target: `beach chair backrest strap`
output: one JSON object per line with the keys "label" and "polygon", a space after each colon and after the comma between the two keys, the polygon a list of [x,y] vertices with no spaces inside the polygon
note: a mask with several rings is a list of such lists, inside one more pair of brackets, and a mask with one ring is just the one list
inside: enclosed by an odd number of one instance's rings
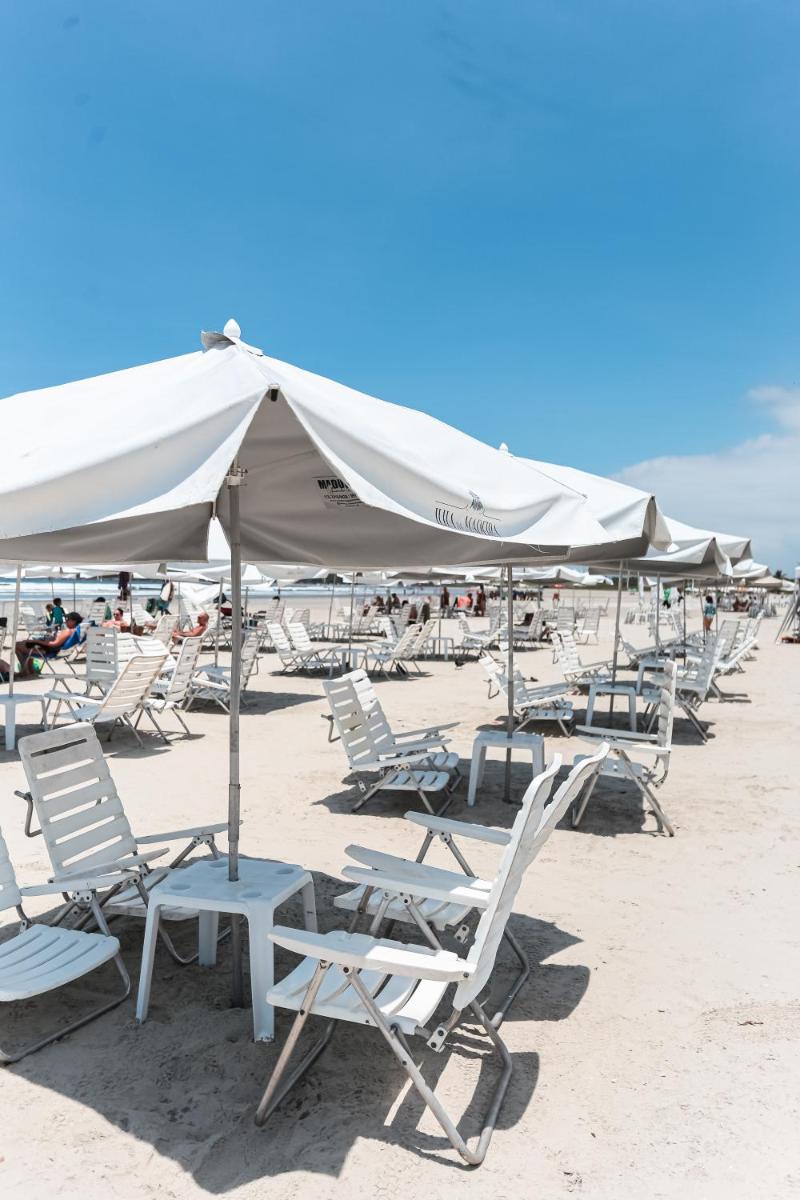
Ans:
{"label": "beach chair backrest strap", "polygon": [[415,624],[407,626],[394,648],[393,657],[400,659],[411,656],[415,648],[419,634],[419,626]]}
{"label": "beach chair backrest strap", "polygon": [[498,872],[492,887],[489,902],[479,921],[472,946],[467,957],[475,967],[474,973],[456,988],[454,1006],[461,1010],[476,999],[491,975],[496,955],[524,873],[537,849],[537,833],[544,819],[545,805],[551,793],[555,776],[561,765],[561,756],[556,754],[549,767],[532,781],[525,793],[521,809],[511,830],[511,838],[503,854]]}
{"label": "beach chair backrest strap", "polygon": [[303,653],[313,653],[314,649],[307,630],[303,624],[297,621],[287,622],[286,629],[292,643],[297,650]]}
{"label": "beach chair backrest strap", "polygon": [[0,829],[0,912],[19,906],[22,902],[22,897],[17,882],[13,866],[11,862],[6,842]]}
{"label": "beach chair backrest strap", "polygon": [[275,649],[282,661],[293,661],[295,657],[293,650],[288,637],[281,624],[274,622],[267,622],[267,629],[271,640]]}
{"label": "beach chair backrest strap", "polygon": [[19,743],[20,757],[55,876],[87,870],[137,852],[137,847],[96,734],[91,725],[79,722],[22,738]]}

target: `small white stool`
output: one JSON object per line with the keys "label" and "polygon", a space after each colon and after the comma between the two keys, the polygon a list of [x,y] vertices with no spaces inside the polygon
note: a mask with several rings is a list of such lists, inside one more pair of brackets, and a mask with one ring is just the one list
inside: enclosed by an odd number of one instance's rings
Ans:
{"label": "small white stool", "polygon": [[545,768],[544,739],[541,735],[533,733],[514,732],[510,740],[507,733],[500,730],[478,732],[473,744],[467,802],[468,806],[474,806],[477,789],[482,779],[485,765],[486,753],[489,748],[496,748],[506,751],[510,744],[512,752],[521,750],[531,755],[532,769],[532,778],[541,773]]}
{"label": "small white stool", "polygon": [[612,684],[608,682],[599,681],[590,685],[586,717],[586,725],[593,726],[593,718],[596,699],[598,695],[621,696],[626,697],[628,702],[629,722],[630,730],[636,733],[637,725],[637,712],[636,708],[637,686],[632,683],[620,683]]}
{"label": "small white stool", "polygon": [[16,707],[23,704],[40,703],[42,715],[41,724],[44,724],[44,698],[42,694],[20,693],[15,691],[13,695],[0,695],[0,708],[5,709],[4,728],[4,735],[5,749],[9,751],[14,750],[16,738]]}
{"label": "small white stool", "polygon": [[199,911],[199,964],[205,966],[216,965],[219,913],[240,913],[248,920],[254,1041],[271,1041],[274,1036],[274,1011],[265,998],[274,981],[274,946],[268,935],[274,926],[274,910],[299,891],[302,895],[306,930],[317,931],[317,922],[313,879],[302,867],[269,860],[239,858],[239,881],[229,881],[227,858],[201,860],[175,872],[151,890],[148,905],[136,1010],[137,1021],[144,1022],[147,1016],[161,909],[187,908]]}

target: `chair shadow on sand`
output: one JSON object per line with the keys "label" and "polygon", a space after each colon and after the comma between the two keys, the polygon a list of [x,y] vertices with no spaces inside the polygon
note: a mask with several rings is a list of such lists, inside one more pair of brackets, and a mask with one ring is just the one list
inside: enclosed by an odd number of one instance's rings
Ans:
{"label": "chair shadow on sand", "polygon": [[[120,920],[114,926],[135,985],[132,999],[80,1031],[8,1069],[59,1096],[58,1112],[68,1103],[74,1119],[80,1120],[75,1104],[94,1110],[102,1119],[180,1165],[207,1192],[219,1195],[253,1181],[298,1170],[336,1178],[357,1140],[396,1144],[459,1169],[464,1166],[374,1029],[341,1023],[329,1047],[261,1130],[254,1125],[253,1114],[290,1026],[292,1015],[278,1011],[274,1044],[252,1043],[251,1011],[230,1008],[230,945],[222,942],[217,968],[177,967],[159,946],[148,1021],[139,1027],[132,1016],[142,935],[142,923]],[[588,988],[590,968],[545,961],[581,940],[550,923],[514,913],[511,926],[529,956],[532,971],[503,1025],[515,1068],[497,1125],[508,1129],[523,1119],[538,1082],[540,1064],[537,1052],[515,1050],[518,1023],[562,1021],[574,1011]],[[478,1133],[490,1092],[498,1077],[498,1059],[487,1051],[488,1043],[468,1023],[454,1034],[449,1051],[438,1055],[413,1038],[415,1058],[432,1088],[446,1074],[446,1089],[456,1087],[463,1099],[447,1100],[461,1133],[469,1139]],[[104,988],[112,986],[108,967],[50,996],[0,1009],[4,1040],[22,1040],[67,1021],[96,1002]],[[342,914],[331,905],[332,896],[343,887],[341,881],[319,874],[315,879],[321,929],[343,927]],[[502,996],[517,968],[516,960],[501,946],[493,977],[492,996]],[[189,953],[194,939],[194,922],[172,927],[179,950]],[[298,960],[278,949],[275,978],[281,978]],[[290,900],[281,919],[299,924],[300,911]],[[304,1036],[316,1036],[312,1022]]]}
{"label": "chair shadow on sand", "polygon": [[[458,764],[462,776],[452,795],[452,802],[445,813],[449,818],[509,829],[519,811],[518,803],[531,779],[530,765],[520,760],[513,761],[511,767],[511,796],[517,803],[504,803],[504,763],[501,755],[486,761],[483,779],[474,807],[467,807],[466,798],[470,761],[462,758]],[[644,809],[640,792],[631,782],[599,779],[579,827],[574,828],[568,812],[557,827],[578,834],[590,834],[601,838],[635,834],[659,836],[653,818]],[[413,793],[385,791],[375,795],[359,812],[359,816],[395,819],[407,811],[422,810],[421,800]],[[355,784],[345,783],[342,789],[312,802],[327,808],[333,814],[350,815],[361,796]],[[567,771],[565,766],[557,777],[556,786],[565,778]],[[434,809],[441,806],[440,797],[432,797]]]}

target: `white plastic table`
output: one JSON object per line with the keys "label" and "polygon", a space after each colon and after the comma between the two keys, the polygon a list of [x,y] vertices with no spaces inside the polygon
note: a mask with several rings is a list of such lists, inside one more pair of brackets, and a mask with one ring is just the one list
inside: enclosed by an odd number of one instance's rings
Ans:
{"label": "white plastic table", "polygon": [[586,718],[586,725],[592,725],[595,703],[597,696],[602,695],[614,696],[618,695],[626,697],[628,702],[629,722],[631,731],[636,733],[637,725],[637,719],[636,702],[638,689],[634,683],[620,683],[612,684],[608,682],[599,681],[590,684]]}
{"label": "white plastic table", "polygon": [[467,802],[468,806],[474,806],[477,789],[482,779],[485,765],[486,752],[490,747],[506,751],[510,744],[512,752],[520,750],[531,755],[532,771],[532,778],[541,773],[545,769],[544,739],[541,735],[533,733],[514,732],[511,738],[503,730],[479,731],[473,743]]}
{"label": "white plastic table", "polygon": [[28,693],[21,693],[15,691],[13,695],[0,695],[0,707],[4,709],[4,744],[7,751],[14,750],[16,738],[16,707],[23,704],[40,703],[42,714],[41,724],[44,724],[44,695]]}
{"label": "white plastic table", "polygon": [[268,935],[274,925],[274,910],[297,892],[302,892],[305,928],[312,931],[318,930],[312,876],[300,866],[269,860],[239,858],[239,881],[229,881],[227,858],[201,860],[173,873],[150,891],[135,1017],[142,1023],[147,1017],[161,910],[165,908],[188,908],[199,911],[199,964],[212,967],[216,961],[219,913],[240,913],[248,920],[250,971],[255,1041],[271,1041],[274,1036],[274,1013],[266,998],[274,980],[274,946]]}

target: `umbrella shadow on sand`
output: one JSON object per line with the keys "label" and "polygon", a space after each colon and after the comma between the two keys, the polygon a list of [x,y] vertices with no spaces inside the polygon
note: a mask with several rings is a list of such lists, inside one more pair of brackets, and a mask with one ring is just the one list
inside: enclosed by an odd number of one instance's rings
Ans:
{"label": "umbrella shadow on sand", "polygon": [[[368,1139],[400,1146],[458,1169],[462,1162],[408,1083],[407,1077],[373,1029],[341,1023],[331,1044],[261,1130],[255,1127],[252,1116],[291,1024],[292,1014],[278,1012],[274,1044],[252,1043],[251,1011],[230,1008],[229,945],[222,942],[217,968],[177,967],[159,947],[148,1021],[141,1027],[133,1020],[133,999],[71,1036],[9,1068],[34,1084],[68,1102],[71,1118],[80,1123],[79,1105],[178,1164],[201,1188],[217,1196],[256,1180],[298,1170],[336,1178],[357,1141]],[[540,1075],[539,1054],[519,1044],[537,1042],[531,1023],[563,1021],[574,1011],[588,988],[589,967],[545,961],[581,940],[551,923],[515,914],[512,929],[530,957],[531,972],[503,1027],[515,1070],[496,1126],[508,1129],[523,1120]],[[444,1054],[432,1053],[421,1038],[412,1039],[415,1058],[432,1088],[442,1079],[442,1095],[462,1134],[470,1140],[477,1134],[498,1074],[498,1061],[470,1023],[458,1029]],[[113,984],[110,966],[86,980],[26,1004],[2,1006],[3,1040],[26,1040],[86,1010]],[[341,915],[329,903],[342,881],[315,876],[321,928],[342,927]],[[123,920],[115,926],[136,988],[142,924]],[[515,958],[501,944],[493,977],[492,997],[504,995],[518,967]],[[188,953],[193,942],[192,922],[177,927],[177,948]],[[280,979],[298,960],[278,949],[275,976]],[[296,925],[302,916],[291,900],[280,919]],[[304,1035],[315,1037],[313,1021]]]}

